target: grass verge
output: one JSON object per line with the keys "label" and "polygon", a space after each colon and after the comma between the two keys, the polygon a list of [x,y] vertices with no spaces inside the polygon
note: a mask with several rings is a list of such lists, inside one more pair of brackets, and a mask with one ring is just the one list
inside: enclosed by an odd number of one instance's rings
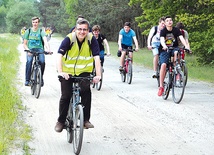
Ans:
{"label": "grass verge", "polygon": [[19,36],[10,34],[1,34],[0,37],[0,108],[0,154],[10,154],[10,150],[14,148],[22,148],[24,154],[28,154],[27,142],[31,139],[29,126],[24,123],[22,117],[22,113],[24,109],[22,105],[21,98],[16,86],[17,82],[16,78],[19,67],[19,53],[17,47],[20,42]]}

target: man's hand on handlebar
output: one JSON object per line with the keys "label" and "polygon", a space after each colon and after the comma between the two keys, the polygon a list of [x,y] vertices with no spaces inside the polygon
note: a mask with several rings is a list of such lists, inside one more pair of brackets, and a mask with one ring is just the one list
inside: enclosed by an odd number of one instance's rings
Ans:
{"label": "man's hand on handlebar", "polygon": [[60,76],[67,80],[69,79],[69,74],[64,72],[60,72],[59,74],[58,72],[58,76]]}

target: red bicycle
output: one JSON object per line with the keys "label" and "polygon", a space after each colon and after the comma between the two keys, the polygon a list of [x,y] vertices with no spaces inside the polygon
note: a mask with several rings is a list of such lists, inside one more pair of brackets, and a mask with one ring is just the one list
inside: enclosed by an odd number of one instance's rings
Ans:
{"label": "red bicycle", "polygon": [[120,71],[121,77],[122,82],[125,82],[127,78],[127,83],[130,84],[131,84],[132,80],[133,73],[132,68],[132,58],[129,57],[129,52],[132,52],[136,50],[134,49],[125,49],[126,53],[126,58],[125,58],[123,70]]}

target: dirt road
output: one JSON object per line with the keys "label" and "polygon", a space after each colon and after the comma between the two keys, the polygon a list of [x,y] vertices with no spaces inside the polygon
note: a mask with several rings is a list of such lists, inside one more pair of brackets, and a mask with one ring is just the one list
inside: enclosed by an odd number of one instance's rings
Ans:
{"label": "dirt road", "polygon": [[[131,85],[121,82],[118,68],[119,60],[112,57],[106,57],[104,67],[104,80],[102,89],[99,91],[92,89],[93,97],[91,122],[95,125],[94,129],[84,130],[84,137],[81,155],[214,155],[214,86],[206,83],[189,81],[187,85],[184,98],[180,104],[175,104],[172,99],[171,94],[166,101],[156,95],[158,90],[156,80],[151,79],[152,71],[138,66],[134,66],[134,73],[133,82]],[[58,104],[60,96],[60,86],[57,78],[56,67],[56,53],[60,42],[53,38],[49,41],[55,54],[51,56],[46,56],[46,68],[44,78],[45,84],[42,88],[39,100],[30,94],[30,88],[24,86],[25,54],[21,45],[19,48],[21,53],[20,60],[21,58],[20,79],[21,83],[20,87],[20,91],[23,95],[22,100],[27,109],[26,120],[32,128],[34,139],[30,144],[33,155],[69,155],[73,154],[72,144],[67,143],[66,134],[65,130],[61,133],[54,132],[54,128],[58,115]],[[17,151],[13,154],[19,154]]]}

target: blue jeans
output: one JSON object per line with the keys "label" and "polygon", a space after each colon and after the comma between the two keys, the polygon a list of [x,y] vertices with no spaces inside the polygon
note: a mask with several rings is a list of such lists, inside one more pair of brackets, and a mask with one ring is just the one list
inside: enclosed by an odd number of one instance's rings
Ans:
{"label": "blue jeans", "polygon": [[100,54],[101,66],[103,66],[104,60],[104,50],[101,50],[99,56]]}
{"label": "blue jeans", "polygon": [[[26,58],[27,60],[26,65],[25,80],[28,81],[30,80],[31,70],[32,69],[33,55],[28,55],[28,53],[26,53]],[[39,62],[41,66],[42,78],[43,80],[43,76],[45,67],[45,58],[44,54],[39,54]],[[31,50],[39,52],[43,52],[43,49],[35,48],[31,49]]]}

